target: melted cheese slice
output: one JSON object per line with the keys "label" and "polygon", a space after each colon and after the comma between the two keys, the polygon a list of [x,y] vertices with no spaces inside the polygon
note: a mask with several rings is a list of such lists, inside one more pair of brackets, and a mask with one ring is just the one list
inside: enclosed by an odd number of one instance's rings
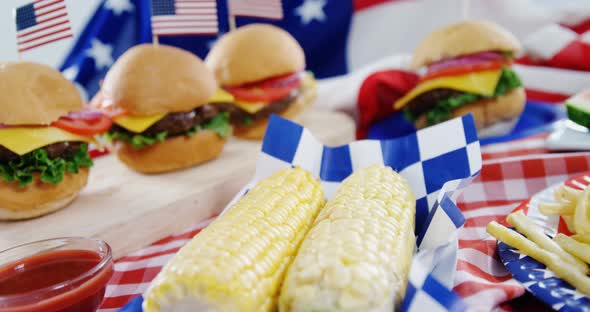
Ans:
{"label": "melted cheese slice", "polygon": [[124,115],[114,118],[113,122],[122,127],[128,130],[133,132],[140,133],[144,131],[157,122],[166,116],[163,112],[162,114],[158,114],[150,116],[132,116]]}
{"label": "melted cheese slice", "polygon": [[267,102],[252,102],[237,100],[233,102],[235,103],[234,104],[250,114],[254,114],[259,111],[265,108],[268,104]]}
{"label": "melted cheese slice", "polygon": [[431,90],[445,88],[450,89],[487,96],[491,96],[494,92],[501,75],[501,70],[491,70],[489,71],[484,71],[455,76],[442,77],[429,80],[419,84],[402,98],[395,102],[394,107],[396,109],[401,109],[410,101],[416,97]]}
{"label": "melted cheese slice", "polygon": [[235,99],[233,95],[226,91],[220,88],[218,88],[214,94],[213,94],[209,100],[209,103],[230,103],[234,102]]}
{"label": "melted cheese slice", "polygon": [[0,145],[19,155],[23,155],[39,148],[55,143],[68,141],[72,142],[84,142],[98,144],[93,138],[77,135],[55,127],[10,127],[6,128],[0,129]]}

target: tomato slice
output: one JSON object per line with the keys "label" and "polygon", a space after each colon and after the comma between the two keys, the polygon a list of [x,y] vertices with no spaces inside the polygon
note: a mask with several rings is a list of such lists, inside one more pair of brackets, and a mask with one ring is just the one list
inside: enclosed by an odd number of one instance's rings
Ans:
{"label": "tomato slice", "polygon": [[67,116],[62,117],[50,125],[67,131],[73,133],[86,136],[91,136],[104,133],[109,130],[112,125],[112,121],[106,116],[101,114],[99,117],[95,115],[91,118],[74,118]]}
{"label": "tomato slice", "polygon": [[500,69],[505,66],[510,66],[512,62],[508,60],[497,60],[495,61],[485,62],[454,67],[442,69],[434,72],[429,72],[421,78],[421,81],[429,80],[445,76],[453,76],[465,74],[475,72],[487,70]]}
{"label": "tomato slice", "polygon": [[301,79],[300,72],[295,72],[297,73],[292,73],[279,76],[265,80],[259,83],[261,86],[268,87],[285,87],[297,85],[298,87]]}
{"label": "tomato slice", "polygon": [[235,97],[236,99],[251,102],[263,102],[267,103],[287,97],[292,91],[301,85],[301,79],[299,73],[293,73],[258,82],[232,87],[226,87],[225,89]]}

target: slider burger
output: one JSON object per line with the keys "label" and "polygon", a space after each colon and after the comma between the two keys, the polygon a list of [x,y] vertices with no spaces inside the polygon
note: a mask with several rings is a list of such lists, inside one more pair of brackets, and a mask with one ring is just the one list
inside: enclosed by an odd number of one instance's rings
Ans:
{"label": "slider burger", "polygon": [[39,64],[21,62],[19,63],[0,63],[0,101],[2,105],[0,112],[0,220],[14,220],[32,218],[47,214],[67,206],[87,183],[89,168],[93,164],[88,152],[88,142],[94,142],[93,136],[105,132],[111,125],[110,119],[97,111],[83,110],[83,102],[75,86],[57,71],[47,66]]}
{"label": "slider burger", "polygon": [[196,165],[215,158],[222,152],[226,139],[231,133],[228,114],[221,111],[219,106],[208,104],[208,100],[214,93],[217,87],[214,77],[199,58],[189,52],[170,46],[145,44],[131,48],[119,58],[106,75],[101,90],[93,100],[91,104],[111,116],[114,124],[107,134],[107,139],[112,142],[114,152],[121,161],[134,170],[145,173],[158,173],[180,169]]}
{"label": "slider burger", "polygon": [[237,29],[223,36],[214,46],[206,58],[206,64],[213,72],[222,89],[218,91],[212,101],[219,103],[229,112],[235,136],[248,139],[261,139],[264,135],[270,115],[274,113],[289,119],[293,119],[307,107],[311,105],[316,96],[316,85],[313,76],[309,73],[304,71],[305,65],[305,58],[303,50],[296,40],[287,32],[272,25],[260,24],[251,24]]}
{"label": "slider burger", "polygon": [[523,110],[525,102],[525,93],[519,78],[511,68],[513,58],[521,49],[519,42],[512,34],[498,25],[487,21],[465,21],[446,26],[431,33],[423,40],[414,53],[411,66],[415,69],[423,69],[424,73],[416,87],[394,104],[395,109],[404,109],[407,118],[415,124],[417,128],[422,128],[442,122],[452,118],[472,113],[480,136],[497,135],[503,132],[511,131]]}

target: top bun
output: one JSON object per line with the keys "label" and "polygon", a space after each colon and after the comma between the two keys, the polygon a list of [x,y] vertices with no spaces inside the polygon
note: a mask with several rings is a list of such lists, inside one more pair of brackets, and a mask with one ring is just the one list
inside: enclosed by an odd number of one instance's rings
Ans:
{"label": "top bun", "polygon": [[299,71],[305,69],[305,56],[303,50],[297,41],[287,32],[277,27],[266,24],[251,24],[237,29],[220,38],[209,53],[205,61],[208,67],[212,69],[218,82],[225,87],[263,80],[272,77]]}
{"label": "top bun", "polygon": [[47,125],[72,111],[82,110],[83,102],[76,87],[57,70],[45,65],[27,62],[19,62],[17,63],[0,63],[0,101],[2,109],[0,109],[0,123],[7,125]]}
{"label": "top bun", "polygon": [[214,77],[199,58],[192,53],[170,46],[162,45],[143,44],[134,47],[125,52],[115,63],[106,75],[101,92],[109,102],[102,105],[115,105],[123,109],[132,115],[143,116],[165,113],[189,111],[199,106],[206,104],[215,91],[217,87]]}
{"label": "top bun", "polygon": [[484,21],[470,20],[451,24],[438,29],[431,33],[419,44],[414,53],[411,66],[414,69],[429,65],[437,61],[480,52],[492,51],[501,52],[511,52],[515,54],[520,52],[521,46],[517,38],[511,33],[497,24],[489,21]]}

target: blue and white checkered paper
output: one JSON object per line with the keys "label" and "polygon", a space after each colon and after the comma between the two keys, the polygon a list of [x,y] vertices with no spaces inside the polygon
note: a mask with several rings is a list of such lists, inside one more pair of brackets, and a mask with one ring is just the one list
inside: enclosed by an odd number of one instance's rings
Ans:
{"label": "blue and white checkered paper", "polygon": [[[481,153],[473,118],[469,115],[418,131],[405,137],[388,140],[364,140],[337,147],[326,147],[314,137],[310,131],[297,124],[273,115],[270,120],[253,179],[241,190],[227,207],[231,206],[259,181],[282,169],[299,166],[320,178],[327,197],[331,197],[341,181],[357,169],[374,164],[384,164],[392,167],[407,179],[417,199],[416,228],[418,250],[413,260],[406,295],[400,311],[462,311],[466,308],[459,296],[451,290],[457,259],[457,230],[464,225],[465,218],[454,203],[461,190],[468,185],[481,168]],[[139,307],[137,301],[120,311],[135,311],[131,306]]]}
{"label": "blue and white checkered paper", "polygon": [[298,166],[320,178],[327,197],[330,198],[342,181],[357,169],[374,164],[383,164],[391,167],[407,179],[417,199],[416,208],[416,230],[418,251],[414,258],[409,278],[408,290],[401,311],[458,311],[466,309],[460,298],[451,290],[457,259],[457,231],[466,221],[454,201],[461,192],[481,170],[481,153],[473,118],[469,115],[418,131],[405,137],[388,140],[364,140],[337,147],[326,147],[314,137],[310,131],[297,124],[273,115],[270,120],[258,161],[254,178],[236,197],[229,207],[258,182],[281,169]]}

